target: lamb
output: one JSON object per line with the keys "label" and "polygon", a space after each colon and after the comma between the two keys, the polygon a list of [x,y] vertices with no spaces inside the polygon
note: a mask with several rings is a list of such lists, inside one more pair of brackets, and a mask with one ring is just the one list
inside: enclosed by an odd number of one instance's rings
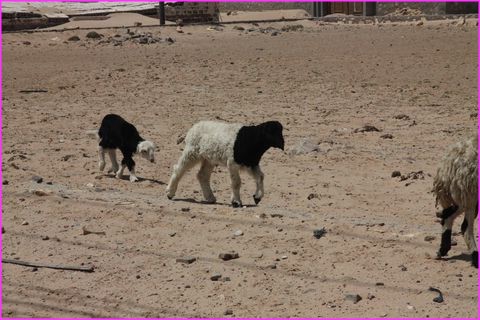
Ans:
{"label": "lamb", "polygon": [[199,181],[205,201],[209,203],[215,203],[216,199],[210,186],[211,173],[216,165],[226,166],[230,173],[232,192],[231,201],[232,207],[242,207],[242,202],[240,196],[241,181],[239,171],[244,168],[254,179],[256,183],[256,191],[253,197],[256,205],[260,202],[264,194],[264,175],[260,168],[259,163],[263,154],[271,147],[284,150],[284,140],[282,132],[283,128],[279,121],[268,121],[255,126],[245,126],[241,124],[230,124],[212,121],[202,121],[195,124],[188,132],[185,139],[185,148],[182,155],[174,167],[172,175],[166,190],[168,199],[174,198],[180,180],[185,173],[199,162],[201,165],[197,177]]}
{"label": "lamb", "polygon": [[[132,182],[138,181],[135,171],[135,163],[132,157],[135,154],[139,154],[144,158],[154,163],[154,152],[155,146],[153,143],[142,138],[135,127],[120,116],[115,114],[108,114],[103,119],[100,128],[97,133],[99,144],[98,150],[99,154],[99,168],[102,172],[105,167],[105,151],[109,155],[112,165],[108,172],[113,172],[117,178],[121,178],[126,167],[128,167],[130,174],[129,180]],[[119,148],[123,155],[120,169],[116,159],[116,149]]]}
{"label": "lamb", "polygon": [[451,239],[453,220],[465,211],[465,217],[460,229],[469,251],[471,252],[472,265],[478,269],[478,255],[477,244],[474,235],[474,221],[478,214],[478,138],[475,134],[475,136],[452,146],[445,157],[444,157],[435,177],[433,185],[434,187],[433,191],[436,195],[436,204],[440,203],[443,210],[436,215],[441,218],[442,230],[442,234],[441,245],[437,255],[439,257],[445,256],[451,248]]}

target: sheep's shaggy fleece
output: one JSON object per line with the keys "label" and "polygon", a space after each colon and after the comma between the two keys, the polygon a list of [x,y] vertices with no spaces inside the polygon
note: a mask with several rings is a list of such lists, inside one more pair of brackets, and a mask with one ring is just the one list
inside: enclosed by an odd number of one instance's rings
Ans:
{"label": "sheep's shaggy fleece", "polygon": [[461,209],[466,210],[467,208],[476,207],[477,203],[478,191],[478,138],[476,135],[466,140],[457,143],[451,147],[447,154],[443,159],[434,179],[434,188],[433,190],[436,195],[436,203],[441,205],[444,209],[457,204]]}

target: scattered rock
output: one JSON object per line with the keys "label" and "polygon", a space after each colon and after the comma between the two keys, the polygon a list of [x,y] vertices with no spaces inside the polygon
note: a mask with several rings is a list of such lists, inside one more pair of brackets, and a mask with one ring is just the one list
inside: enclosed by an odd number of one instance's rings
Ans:
{"label": "scattered rock", "polygon": [[415,307],[411,305],[407,305],[407,309],[410,310],[415,310]]}
{"label": "scattered rock", "polygon": [[195,257],[187,256],[189,257],[178,258],[177,257],[176,262],[188,264],[190,264],[196,261],[196,258]]}
{"label": "scattered rock", "polygon": [[240,26],[234,26],[233,29],[236,30],[243,31],[246,29],[244,27]]}
{"label": "scattered rock", "polygon": [[276,269],[277,267],[277,266],[274,262],[274,264],[267,265],[266,268],[271,269]]}
{"label": "scattered rock", "polygon": [[31,42],[29,41],[23,41],[23,44],[26,45],[31,45]]}
{"label": "scattered rock", "polygon": [[26,226],[24,225],[28,225],[30,224],[26,221],[24,221],[20,224],[22,225]]}
{"label": "scattered rock", "polygon": [[7,180],[3,180],[2,183],[2,185],[8,185],[9,183],[9,181]]}
{"label": "scattered rock", "polygon": [[384,134],[380,136],[380,138],[387,139],[393,139],[393,135],[391,134]]}
{"label": "scattered rock", "polygon": [[50,191],[38,190],[34,190],[33,193],[34,194],[38,196],[47,196],[51,194],[51,192]]}
{"label": "scattered rock", "polygon": [[32,180],[37,183],[41,183],[43,182],[43,178],[35,175],[35,176],[32,177]]}
{"label": "scattered rock", "polygon": [[273,213],[269,215],[273,218],[279,217],[277,218],[281,218],[284,216],[281,214],[277,213]]}
{"label": "scattered rock", "polygon": [[184,212],[189,212],[190,210],[190,208],[186,207],[188,208],[181,208],[181,211]]}
{"label": "scattered rock", "polygon": [[219,258],[225,261],[226,261],[239,258],[239,254],[233,251],[227,253],[223,253],[219,254]]}
{"label": "scattered rock", "polygon": [[218,273],[214,273],[210,278],[210,280],[214,281],[218,281],[222,276],[222,275]]}
{"label": "scattered rock", "polygon": [[286,260],[288,257],[285,255],[281,257],[282,260]]}
{"label": "scattered rock", "polygon": [[45,241],[46,240],[47,240],[51,239],[47,236],[42,236],[41,239]]}
{"label": "scattered rock", "polygon": [[424,241],[430,242],[431,241],[435,240],[436,238],[435,236],[427,235],[426,237],[425,235]]}
{"label": "scattered rock", "polygon": [[176,142],[177,144],[177,145],[183,142],[185,138],[186,137],[182,136],[178,138]]}
{"label": "scattered rock", "polygon": [[324,228],[320,228],[322,229],[317,229],[313,230],[313,235],[316,239],[320,239],[322,237],[326,234],[326,229]]}
{"label": "scattered rock", "polygon": [[134,22],[134,26],[137,27],[138,27],[142,26],[142,23],[140,22]]}
{"label": "scattered rock", "polygon": [[69,38],[68,37],[68,41],[74,41],[72,42],[80,41],[80,38],[77,36],[75,35],[73,36]]}
{"label": "scattered rock", "polygon": [[5,233],[5,229],[2,225],[2,234],[4,234]]}
{"label": "scattered rock", "polygon": [[39,271],[38,270],[38,268],[36,267],[34,267],[30,270],[33,272]]}
{"label": "scattered rock", "polygon": [[82,233],[80,234],[84,235],[93,234],[101,235],[105,235],[107,234],[103,231],[91,231],[86,229],[86,227],[82,226]]}
{"label": "scattered rock", "polygon": [[362,297],[360,295],[356,294],[348,294],[346,295],[345,296],[345,300],[353,302],[355,304],[362,300]]}
{"label": "scattered rock", "polygon": [[402,114],[398,114],[400,115],[396,115],[392,118],[396,119],[401,120],[410,120],[410,117],[408,115]]}
{"label": "scattered rock", "polygon": [[92,39],[98,39],[104,36],[94,31],[91,31],[87,33],[86,37]]}
{"label": "scattered rock", "polygon": [[375,295],[374,295],[370,293],[368,293],[367,298],[367,299],[372,300],[375,298]]}
{"label": "scattered rock", "polygon": [[280,34],[278,31],[273,31],[271,34],[271,36],[276,36]]}
{"label": "scattered rock", "polygon": [[297,143],[290,152],[291,155],[300,155],[314,152],[318,152],[320,150],[320,146],[316,143],[308,139],[304,138],[298,142]]}
{"label": "scattered rock", "polygon": [[429,291],[437,292],[438,294],[439,295],[432,300],[437,303],[441,303],[445,301],[444,300],[442,292],[438,289],[433,287],[429,287]]}
{"label": "scattered rock", "polygon": [[176,232],[172,232],[168,234],[170,237],[174,237],[176,234]]}
{"label": "scattered rock", "polygon": [[75,156],[73,155],[66,155],[62,157],[61,160],[63,161],[67,161],[73,157]]}
{"label": "scattered rock", "polygon": [[316,199],[314,198],[319,198],[318,194],[316,194],[312,193],[308,195],[307,198],[309,200]]}
{"label": "scattered rock", "polygon": [[295,31],[299,31],[304,29],[303,25],[298,24],[296,25],[287,25],[282,27],[281,30],[282,31],[286,32]]}
{"label": "scattered rock", "polygon": [[242,236],[244,234],[242,230],[238,230],[234,232],[234,236]]}
{"label": "scattered rock", "polygon": [[401,176],[401,172],[396,170],[397,171],[393,171],[391,175],[392,179],[393,178]]}
{"label": "scattered rock", "polygon": [[229,309],[227,309],[226,311],[225,309],[224,315],[232,315],[233,314],[233,310]]}
{"label": "scattered rock", "polygon": [[376,282],[375,285],[378,286],[384,286],[384,283],[382,282]]}
{"label": "scattered rock", "polygon": [[370,125],[366,125],[361,128],[358,128],[353,131],[355,133],[372,132],[381,132],[381,130],[380,130],[374,126]]}

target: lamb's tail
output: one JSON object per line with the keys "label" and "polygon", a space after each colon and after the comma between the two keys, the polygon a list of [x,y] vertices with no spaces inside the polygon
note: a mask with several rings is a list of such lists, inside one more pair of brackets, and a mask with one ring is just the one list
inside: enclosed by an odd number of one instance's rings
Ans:
{"label": "lamb's tail", "polygon": [[95,139],[100,140],[99,133],[98,135],[98,130],[87,130],[86,133],[88,137],[93,138],[97,138]]}

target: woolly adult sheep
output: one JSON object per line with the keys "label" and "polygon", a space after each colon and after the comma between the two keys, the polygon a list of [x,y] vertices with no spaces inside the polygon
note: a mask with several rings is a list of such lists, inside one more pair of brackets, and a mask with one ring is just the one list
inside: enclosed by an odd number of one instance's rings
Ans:
{"label": "woolly adult sheep", "polygon": [[461,231],[469,251],[471,251],[472,265],[478,269],[478,255],[477,244],[474,235],[474,221],[478,214],[478,138],[476,135],[466,140],[458,143],[451,147],[446,155],[443,159],[434,179],[434,188],[433,190],[436,195],[436,203],[441,205],[444,210],[436,215],[442,218],[442,235],[441,244],[437,257],[446,256],[451,247],[451,241],[453,220],[465,211],[465,217],[461,227]]}
{"label": "woolly adult sheep", "polygon": [[204,197],[208,203],[215,203],[216,199],[210,186],[211,173],[216,165],[226,166],[230,174],[232,191],[231,202],[233,207],[240,207],[242,203],[240,197],[240,191],[241,181],[239,173],[240,169],[246,169],[254,179],[256,183],[256,191],[253,197],[257,205],[264,195],[264,175],[261,170],[259,164],[262,156],[270,147],[284,149],[283,126],[277,121],[268,121],[255,126],[245,126],[241,124],[232,124],[210,121],[201,121],[193,126],[188,132],[185,139],[185,148],[178,162],[174,167],[173,173],[167,187],[167,198],[172,199],[175,194],[180,180],[185,173],[198,163],[202,164],[197,175]]}

